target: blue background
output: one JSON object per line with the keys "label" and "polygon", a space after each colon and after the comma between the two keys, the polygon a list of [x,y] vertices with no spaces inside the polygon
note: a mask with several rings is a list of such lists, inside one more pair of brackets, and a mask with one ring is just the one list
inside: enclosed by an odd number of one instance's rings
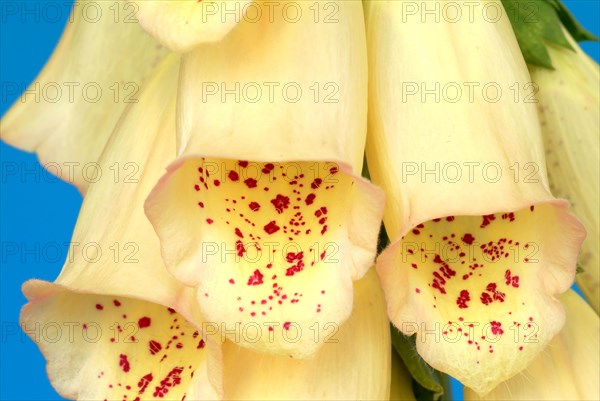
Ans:
{"label": "blue background", "polygon": [[[61,181],[49,179],[47,174],[43,173],[35,155],[26,153],[1,143],[0,148],[1,183],[0,200],[0,243],[24,243],[31,249],[35,243],[43,244],[61,244],[69,242],[79,210],[82,198],[75,188]],[[46,377],[44,360],[34,343],[17,329],[19,312],[25,301],[20,289],[23,282],[31,278],[36,278],[53,281],[60,272],[66,253],[55,261],[43,260],[36,261],[33,255],[7,257],[0,269],[0,319],[1,325],[0,384],[0,400],[63,400],[51,387]],[[4,82],[22,82],[27,85],[33,81],[54,49],[68,18],[68,5],[71,1],[61,2],[62,17],[52,21],[42,18],[38,20],[33,15],[22,17],[4,15],[6,1],[0,2],[3,10],[0,40],[0,80],[3,86],[1,108],[2,116],[18,96],[4,93]],[[565,0],[567,5],[583,25],[595,34],[599,36],[600,0]],[[13,163],[23,164],[26,168],[38,172],[26,175],[23,180],[18,176],[5,176],[5,168]],[[600,44],[587,42],[581,45],[595,60],[599,60]],[[21,7],[26,3],[28,8],[34,8],[36,1],[18,2]]]}

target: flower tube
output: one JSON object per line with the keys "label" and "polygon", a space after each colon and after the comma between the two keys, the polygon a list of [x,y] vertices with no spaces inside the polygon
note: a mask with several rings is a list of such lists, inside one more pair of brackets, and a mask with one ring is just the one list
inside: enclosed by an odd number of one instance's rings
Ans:
{"label": "flower tube", "polygon": [[[99,177],[89,176],[87,168],[91,163],[93,168],[119,118],[127,106],[139,101],[139,91],[143,81],[166,54],[166,50],[159,45],[132,20],[125,17],[126,12],[111,2],[85,0],[75,2],[69,22],[57,47],[43,70],[2,119],[1,138],[8,143],[21,149],[38,154],[41,164],[48,167],[49,171],[59,173],[59,177],[76,185],[84,194],[90,182]],[[118,12],[124,15],[116,20]]]}
{"label": "flower tube", "polygon": [[[178,102],[178,160],[173,163],[146,201],[146,212],[160,238],[163,258],[169,270],[184,284],[196,287],[200,310],[207,320],[222,326],[223,332],[254,324],[263,329],[257,341],[240,340],[240,345],[259,351],[305,357],[314,353],[322,343],[309,334],[313,329],[326,336],[326,324],[340,324],[350,315],[352,308],[352,282],[361,278],[373,262],[383,206],[383,194],[360,176],[366,132],[367,69],[362,4],[358,1],[333,2],[339,10],[336,23],[314,22],[307,2],[288,2],[303,16],[292,22],[280,15],[253,23],[244,20],[219,44],[201,46],[184,56]],[[296,342],[285,341],[285,335],[292,331],[303,333]]]}
{"label": "flower tube", "polygon": [[535,106],[515,97],[509,88],[523,88],[531,80],[510,25],[500,1],[483,1],[481,7],[497,9],[496,17],[436,21],[408,11],[411,1],[388,2],[370,1],[365,3],[369,56],[369,111],[367,158],[372,180],[384,189],[388,197],[383,221],[392,243],[377,260],[377,268],[387,298],[389,319],[406,335],[416,334],[417,351],[432,367],[452,375],[481,395],[526,367],[564,325],[564,309],[554,296],[567,290],[575,277],[576,258],[585,233],[579,221],[567,210],[567,202],[553,198],[547,184],[541,134]]}

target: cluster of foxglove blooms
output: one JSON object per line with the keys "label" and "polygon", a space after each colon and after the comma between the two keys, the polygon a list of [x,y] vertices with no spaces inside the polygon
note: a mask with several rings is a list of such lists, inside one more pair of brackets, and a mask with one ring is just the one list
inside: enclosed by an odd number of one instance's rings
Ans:
{"label": "cluster of foxglove blooms", "polygon": [[[463,382],[469,399],[597,398],[599,316],[572,291],[580,248],[588,231],[580,261],[584,266],[582,288],[598,312],[598,67],[571,41],[575,50],[556,48],[551,50],[555,71],[526,65],[508,17],[450,22],[406,18],[408,1],[351,0],[324,2],[282,1],[282,8],[294,7],[297,19],[278,11],[249,18],[225,18],[214,10],[225,2],[183,1],[135,1],[137,24],[106,19],[92,25],[81,16],[86,0],[75,4],[72,18],[55,52],[36,81],[141,82],[136,102],[127,104],[105,97],[102,102],[17,103],[2,120],[2,139],[22,149],[36,152],[42,161],[93,162],[104,168],[130,163],[140,170],[139,180],[73,181],[85,197],[72,239],[76,243],[136,244],[136,262],[106,254],[94,262],[73,253],[54,284],[31,279],[22,288],[29,301],[22,313],[23,326],[74,321],[85,335],[51,341],[34,337],[47,360],[50,382],[63,397],[83,400],[342,399],[414,399],[410,358],[421,358],[432,367]],[[525,88],[533,79],[540,87],[538,104],[505,95],[492,99],[484,92],[439,100],[422,88],[478,86],[493,83],[495,88]],[[405,336],[415,335],[416,350],[400,356],[392,348],[389,321]],[[270,9],[268,0],[229,1],[239,13]],[[315,18],[315,6],[335,9],[334,21]],[[485,0],[485,4],[503,10],[501,1]],[[582,225],[562,198],[570,200]]]}

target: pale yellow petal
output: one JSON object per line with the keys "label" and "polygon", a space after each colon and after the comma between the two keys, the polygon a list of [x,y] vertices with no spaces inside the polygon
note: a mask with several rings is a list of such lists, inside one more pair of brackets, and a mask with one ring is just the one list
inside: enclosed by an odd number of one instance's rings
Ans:
{"label": "pale yellow petal", "polygon": [[268,18],[268,14],[262,14],[270,11],[275,4],[271,4],[270,8],[255,4],[250,0],[222,0],[218,1],[204,0],[127,0],[135,6],[136,16],[141,26],[152,35],[161,43],[172,50],[182,52],[188,51],[202,43],[217,42],[223,39],[238,23],[246,18],[246,12],[250,13],[248,17],[250,21],[259,18]]}
{"label": "pale yellow petal", "polygon": [[465,387],[465,400],[505,400],[509,401],[524,400],[600,400],[600,387],[599,383],[600,371],[598,360],[600,353],[600,327],[599,318],[590,306],[572,290],[564,294],[560,298],[566,306],[567,318],[565,326],[559,334],[552,340],[548,346],[529,366],[526,370],[500,385],[483,398],[479,397],[469,389]]}
{"label": "pale yellow petal", "polygon": [[98,162],[103,171],[110,172],[91,185],[83,203],[73,235],[71,248],[64,267],[57,282],[70,288],[76,286],[77,290],[101,294],[106,293],[141,298],[163,304],[170,304],[176,301],[181,286],[166,270],[160,258],[159,241],[144,213],[143,202],[165,167],[175,155],[174,125],[175,121],[175,97],[179,68],[179,56],[171,55],[156,68],[153,75],[141,93],[139,102],[129,107],[116,128]]}
{"label": "pale yellow petal", "polygon": [[[384,224],[393,244],[378,258],[377,267],[387,299],[390,320],[407,335],[417,334],[417,350],[430,365],[460,380],[482,395],[526,367],[561,328],[564,320],[563,307],[552,296],[567,290],[574,279],[577,255],[584,236],[583,227],[568,210],[566,202],[555,200],[548,189],[541,133],[534,103],[527,103],[523,95],[530,77],[501,1],[483,1],[474,17],[451,22],[447,19],[424,18],[424,12],[409,15],[405,8],[415,3],[407,1],[366,1],[370,78],[367,160],[373,182],[382,186],[388,196]],[[500,10],[492,20],[480,11],[485,9]],[[431,2],[427,9],[441,8],[446,2]],[[521,97],[515,100],[513,88],[519,87]]]}
{"label": "pale yellow petal", "polygon": [[[134,22],[128,18],[132,11],[121,2],[83,0],[76,2],[63,35],[51,58],[38,76],[4,116],[1,123],[1,139],[21,149],[38,154],[41,164],[64,180],[75,184],[81,192],[85,192],[89,184],[97,178],[98,168],[97,161],[118,120],[126,107],[139,101],[141,87],[144,80],[167,52]],[[111,174],[111,170],[102,170],[105,175]]]}

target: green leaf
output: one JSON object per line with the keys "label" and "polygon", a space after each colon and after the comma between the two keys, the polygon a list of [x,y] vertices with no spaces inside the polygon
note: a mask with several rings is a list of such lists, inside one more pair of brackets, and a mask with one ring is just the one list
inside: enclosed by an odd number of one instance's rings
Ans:
{"label": "green leaf", "polygon": [[395,350],[401,357],[403,362],[413,377],[413,391],[418,401],[443,401],[448,399],[449,391],[449,380],[448,376],[430,367],[420,356],[416,350],[415,336],[407,337],[400,332],[392,325],[390,325],[392,343]]}
{"label": "green leaf", "polygon": [[562,30],[561,22],[557,10],[553,4],[559,0],[530,0],[526,1],[518,0],[502,0],[504,7],[507,12],[518,42],[525,60],[529,64],[549,69],[553,69],[552,62],[546,46],[552,44],[564,47],[573,50]]}
{"label": "green leaf", "polygon": [[362,177],[367,179],[370,180],[370,175],[367,163],[366,156],[365,154],[363,157],[363,166],[361,174]]}
{"label": "green leaf", "polygon": [[579,42],[584,41],[600,41],[600,38],[588,31],[578,22],[572,14],[567,8],[562,1],[558,0],[547,0],[556,10],[561,22],[575,40]]}
{"label": "green leaf", "polygon": [[390,243],[388,236],[383,223],[382,222],[378,236],[377,252],[378,256]]}

